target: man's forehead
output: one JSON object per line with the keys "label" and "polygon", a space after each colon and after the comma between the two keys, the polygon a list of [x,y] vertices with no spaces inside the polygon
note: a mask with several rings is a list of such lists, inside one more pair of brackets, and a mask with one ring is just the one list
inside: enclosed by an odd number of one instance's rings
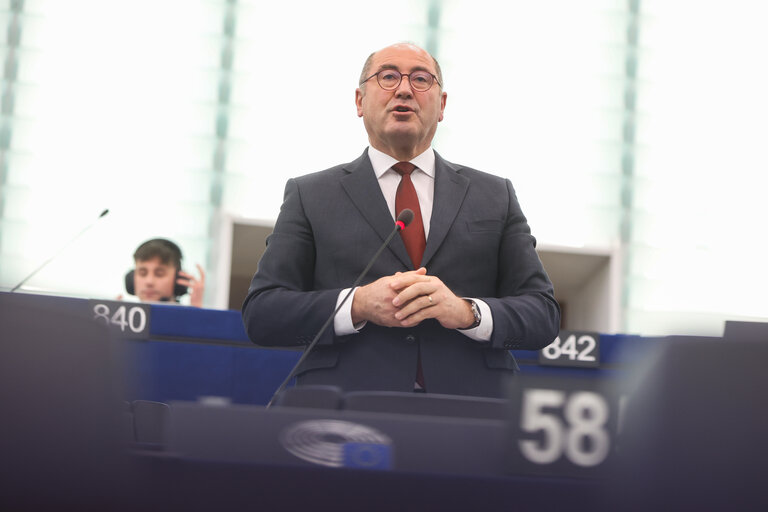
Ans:
{"label": "man's forehead", "polygon": [[375,54],[373,59],[372,64],[375,69],[384,69],[391,68],[412,70],[410,69],[423,69],[434,73],[434,62],[431,56],[427,52],[420,48],[410,45],[396,45],[382,49]]}

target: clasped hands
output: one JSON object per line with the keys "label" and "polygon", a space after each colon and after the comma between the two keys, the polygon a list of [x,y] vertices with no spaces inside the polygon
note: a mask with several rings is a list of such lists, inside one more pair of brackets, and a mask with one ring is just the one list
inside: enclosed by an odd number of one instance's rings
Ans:
{"label": "clasped hands", "polygon": [[356,290],[351,308],[353,324],[357,324],[363,321],[369,321],[381,326],[392,327],[412,327],[429,318],[435,318],[445,329],[468,328],[475,321],[469,302],[457,296],[437,277],[428,275],[426,268],[422,267],[417,270],[405,272],[398,272],[390,276],[386,276]]}

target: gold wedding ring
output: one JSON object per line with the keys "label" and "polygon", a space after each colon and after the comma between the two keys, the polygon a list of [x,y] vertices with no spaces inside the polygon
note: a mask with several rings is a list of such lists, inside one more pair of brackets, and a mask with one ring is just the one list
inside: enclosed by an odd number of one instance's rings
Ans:
{"label": "gold wedding ring", "polygon": [[431,296],[432,295],[428,295],[428,299],[430,304],[433,304],[433,300]]}

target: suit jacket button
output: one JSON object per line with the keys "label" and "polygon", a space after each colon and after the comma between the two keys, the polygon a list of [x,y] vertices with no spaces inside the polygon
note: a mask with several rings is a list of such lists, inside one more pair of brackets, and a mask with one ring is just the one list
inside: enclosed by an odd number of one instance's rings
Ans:
{"label": "suit jacket button", "polygon": [[408,334],[405,338],[405,341],[410,344],[410,343],[414,343],[416,341],[416,337],[412,334]]}

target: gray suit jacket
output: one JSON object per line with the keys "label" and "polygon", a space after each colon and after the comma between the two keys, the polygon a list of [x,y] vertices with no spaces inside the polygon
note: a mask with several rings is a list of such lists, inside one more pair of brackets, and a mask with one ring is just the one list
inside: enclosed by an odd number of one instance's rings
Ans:
{"label": "gray suit jacket", "polygon": [[[436,154],[434,202],[428,239],[422,263],[431,275],[437,275],[456,295],[482,299],[491,307],[494,328],[491,341],[482,344],[457,331],[444,328],[432,319],[411,328],[387,328],[368,323],[357,335],[336,336],[331,325],[299,370],[297,384],[335,384],[346,390],[412,391],[420,349],[427,392],[484,396],[503,396],[504,380],[518,369],[509,349],[540,349],[553,341],[559,331],[560,313],[550,281],[536,253],[534,240],[509,180],[448,162]],[[261,346],[293,346],[309,344],[334,309],[340,291],[350,286],[395,225],[366,152],[353,162],[288,181],[280,214],[243,306],[243,318],[250,340]],[[401,238],[396,236],[371,269],[362,285],[396,272],[413,269]]]}

